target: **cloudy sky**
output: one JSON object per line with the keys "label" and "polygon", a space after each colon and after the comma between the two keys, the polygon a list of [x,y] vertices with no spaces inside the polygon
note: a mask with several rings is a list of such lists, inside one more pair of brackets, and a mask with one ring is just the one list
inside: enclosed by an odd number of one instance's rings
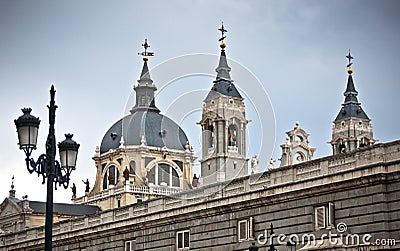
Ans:
{"label": "cloudy sky", "polygon": [[[0,5],[0,136],[2,142],[0,146],[0,197],[7,197],[13,174],[18,197],[28,194],[30,200],[45,200],[45,187],[37,176],[28,174],[24,162],[24,154],[18,149],[16,132],[13,120],[20,116],[22,107],[32,107],[34,115],[40,117],[39,145],[35,157],[44,151],[48,122],[47,107],[51,83],[55,83],[57,104],[56,135],[60,142],[65,132],[72,132],[81,146],[78,157],[77,171],[71,175],[78,188],[78,196],[83,195],[84,186],[81,180],[88,178],[94,184],[95,168],[92,158],[95,149],[110,126],[124,115],[129,104],[133,84],[138,78],[143,63],[137,54],[144,39],[148,38],[151,48],[156,54],[149,64],[154,67],[171,58],[198,53],[218,54],[219,26],[223,20],[227,31],[227,56],[247,69],[258,79],[269,98],[274,111],[275,121],[261,129],[257,124],[257,116],[272,116],[249,112],[248,118],[256,122],[249,126],[250,156],[257,154],[261,159],[261,168],[265,168],[269,156],[280,157],[279,144],[285,141],[285,132],[293,128],[296,121],[310,133],[311,144],[317,148],[316,157],[330,155],[331,123],[339,111],[347,78],[345,56],[350,48],[354,57],[353,74],[360,102],[373,123],[375,136],[381,143],[398,139],[400,118],[398,114],[400,86],[400,32],[399,1],[376,1],[365,0],[327,1],[189,1],[107,1],[1,0]],[[165,112],[170,102],[187,93],[187,85],[203,91],[211,88],[213,78],[201,76],[186,78],[186,89],[178,85],[157,100],[159,108]],[[191,115],[179,120],[196,150],[199,146],[197,129],[194,123],[200,119],[199,109]],[[69,202],[71,191],[55,191],[55,202]],[[261,134],[273,136],[263,137],[263,144],[275,146],[275,150],[259,151],[257,140]],[[254,83],[234,81],[238,87],[249,94]],[[264,108],[250,102],[258,97],[253,95],[246,98],[246,105],[261,112]],[[236,74],[232,64],[232,77],[237,80],[241,78]],[[216,61],[209,65],[212,72],[217,65]],[[201,98],[198,102],[194,107],[201,108]],[[181,106],[188,106],[187,99]]]}

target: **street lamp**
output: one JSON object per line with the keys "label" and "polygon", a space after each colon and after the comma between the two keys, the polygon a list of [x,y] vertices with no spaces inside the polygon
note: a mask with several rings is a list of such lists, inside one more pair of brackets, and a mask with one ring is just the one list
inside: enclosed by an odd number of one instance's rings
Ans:
{"label": "street lamp", "polygon": [[274,237],[275,237],[273,229],[273,225],[271,222],[270,226],[270,230],[271,242],[269,249],[269,251],[276,251],[273,241],[274,241]]}
{"label": "street lamp", "polygon": [[27,168],[30,173],[36,172],[39,176],[42,175],[44,184],[47,177],[47,191],[46,208],[45,231],[45,250],[48,251],[52,250],[52,235],[53,213],[53,183],[55,183],[55,189],[57,189],[57,185],[68,188],[71,173],[75,168],[78,150],[80,145],[75,142],[72,138],[73,134],[65,134],[66,139],[58,144],[60,158],[60,162],[55,160],[56,152],[56,145],[54,125],[55,123],[55,112],[57,107],[54,100],[55,92],[53,84],[49,93],[51,98],[49,107],[49,132],[46,143],[46,153],[40,155],[37,161],[30,157],[32,152],[36,147],[38,131],[40,120],[29,113],[33,110],[29,108],[22,109],[23,115],[14,121],[17,129],[19,144],[19,148],[25,152],[26,156],[26,164]]}

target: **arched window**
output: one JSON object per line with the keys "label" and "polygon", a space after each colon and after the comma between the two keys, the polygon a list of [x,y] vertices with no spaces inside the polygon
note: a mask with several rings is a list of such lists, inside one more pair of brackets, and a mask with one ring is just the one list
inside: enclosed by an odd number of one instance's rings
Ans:
{"label": "arched window", "polygon": [[147,173],[146,177],[149,184],[157,185],[162,186],[176,187],[180,187],[180,179],[178,173],[173,167],[166,163],[159,163],[155,165],[147,172]]}
{"label": "arched window", "polygon": [[129,174],[131,175],[135,175],[136,173],[136,163],[133,159],[131,162],[130,160],[130,165]]}
{"label": "arched window", "polygon": [[236,147],[237,145],[237,136],[238,138],[237,131],[237,126],[233,124],[231,124],[230,126],[229,124],[228,131],[228,146],[232,146]]}
{"label": "arched window", "polygon": [[103,177],[103,189],[108,189],[110,185],[116,185],[118,181],[119,177],[119,173],[118,169],[115,165],[111,165],[104,174]]}
{"label": "arched window", "polygon": [[147,174],[146,178],[149,184],[155,184],[156,180],[156,169],[154,166]]}
{"label": "arched window", "polygon": [[166,164],[159,164],[158,167],[158,180],[157,184],[159,185],[168,186],[172,185],[170,183],[170,166]]}
{"label": "arched window", "polygon": [[209,126],[209,147],[214,147],[214,128],[211,124],[211,126]]}
{"label": "arched window", "polygon": [[104,190],[108,188],[108,176],[106,172],[106,175],[103,176],[103,190]]}
{"label": "arched window", "polygon": [[214,146],[214,128],[212,123],[209,119],[207,124],[205,124],[203,134],[205,138],[205,143],[208,148],[213,148]]}
{"label": "arched window", "polygon": [[182,172],[183,172],[183,162],[178,160],[173,160],[174,163],[179,167]]}
{"label": "arched window", "polygon": [[175,187],[180,187],[180,181],[179,176],[175,169],[171,167],[172,182],[172,186]]}

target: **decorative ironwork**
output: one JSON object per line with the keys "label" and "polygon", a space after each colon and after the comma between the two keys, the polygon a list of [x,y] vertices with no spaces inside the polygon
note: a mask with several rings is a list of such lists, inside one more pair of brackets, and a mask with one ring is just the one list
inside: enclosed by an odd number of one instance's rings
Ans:
{"label": "decorative ironwork", "polygon": [[349,52],[347,56],[346,57],[348,60],[347,68],[351,67],[351,65],[354,64],[350,61],[355,58],[351,56],[350,50],[349,48]]}
{"label": "decorative ironwork", "polygon": [[220,42],[224,42],[224,40],[226,37],[224,34],[228,31],[224,28],[223,21],[221,27],[222,28],[217,29],[221,32],[221,38],[219,40]]}
{"label": "decorative ironwork", "polygon": [[32,151],[36,149],[37,136],[40,120],[29,113],[32,111],[29,107],[22,110],[24,114],[14,121],[17,128],[20,149],[24,151],[26,156],[25,160],[27,169],[31,173],[36,173],[43,178],[42,184],[45,184],[47,179],[46,209],[45,228],[45,251],[52,251],[52,236],[53,214],[53,185],[57,190],[57,184],[67,189],[69,185],[71,171],[75,170],[77,153],[79,148],[79,144],[72,140],[72,134],[66,134],[66,139],[58,144],[60,152],[60,162],[54,159],[56,155],[55,122],[55,114],[57,107],[55,104],[55,90],[52,84],[50,92],[50,105],[48,105],[49,113],[49,131],[46,142],[46,153],[40,155],[36,162],[31,156]]}
{"label": "decorative ironwork", "polygon": [[150,52],[146,50],[149,48],[150,48],[150,46],[147,42],[147,39],[145,39],[145,41],[142,45],[142,46],[144,49],[144,51],[140,53],[138,53],[138,55],[142,55],[143,57],[154,56],[154,52]]}

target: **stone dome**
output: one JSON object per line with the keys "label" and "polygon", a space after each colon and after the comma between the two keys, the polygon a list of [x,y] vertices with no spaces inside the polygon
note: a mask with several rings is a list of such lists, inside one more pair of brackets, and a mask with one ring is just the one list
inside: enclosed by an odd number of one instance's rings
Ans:
{"label": "stone dome", "polygon": [[185,150],[186,143],[188,139],[182,128],[169,118],[151,109],[149,110],[137,110],[126,116],[118,121],[107,131],[102,140],[100,148],[100,153],[108,152],[111,149],[116,149],[120,146],[121,136],[123,136],[124,144],[126,146],[137,146],[141,145],[141,140],[143,135],[146,142],[145,144],[150,147],[157,147],[161,148],[165,146],[169,149],[178,150]]}

